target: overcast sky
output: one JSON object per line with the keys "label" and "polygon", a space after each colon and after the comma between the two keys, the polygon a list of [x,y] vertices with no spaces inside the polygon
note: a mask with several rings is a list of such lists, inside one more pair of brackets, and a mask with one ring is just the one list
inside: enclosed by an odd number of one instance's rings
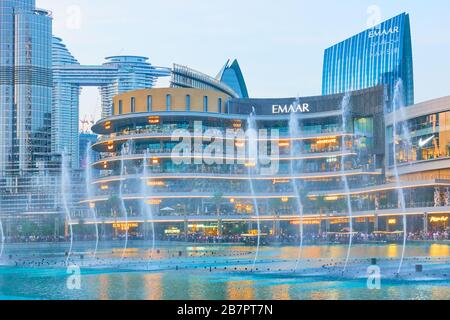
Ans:
{"label": "overcast sky", "polygon": [[[365,29],[376,21],[384,20],[406,11],[411,15],[415,79],[416,102],[422,101],[450,94],[450,0],[413,0],[309,0],[231,0],[227,1],[205,0],[37,0],[38,7],[52,10],[54,17],[54,34],[63,38],[69,49],[82,64],[101,64],[106,56],[127,54],[148,56],[152,64],[159,66],[170,66],[174,62],[187,65],[202,72],[215,76],[228,58],[237,58],[241,66],[251,97],[282,97],[314,95],[321,95],[321,85],[323,54],[324,49]],[[100,99],[96,88],[84,89],[81,101],[81,116],[99,113]]]}

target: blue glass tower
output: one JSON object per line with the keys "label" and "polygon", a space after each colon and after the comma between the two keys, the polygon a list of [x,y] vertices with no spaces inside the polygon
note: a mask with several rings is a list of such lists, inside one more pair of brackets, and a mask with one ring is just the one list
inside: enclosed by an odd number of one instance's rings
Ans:
{"label": "blue glass tower", "polygon": [[406,106],[414,104],[414,89],[413,66],[410,23],[409,14],[403,13],[325,50],[323,73],[323,95],[343,93],[352,90],[364,89],[382,84],[387,85],[388,93],[392,96],[395,84],[398,80],[402,80]]}
{"label": "blue glass tower", "polygon": [[235,60],[231,64],[229,59],[216,78],[223,83],[227,85],[232,89],[238,94],[240,98],[249,98],[248,90],[241,70],[237,60]]}

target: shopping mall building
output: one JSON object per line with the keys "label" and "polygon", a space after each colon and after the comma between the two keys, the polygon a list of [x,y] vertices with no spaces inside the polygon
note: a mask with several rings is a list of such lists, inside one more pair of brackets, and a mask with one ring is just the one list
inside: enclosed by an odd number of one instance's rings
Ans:
{"label": "shopping mall building", "polygon": [[[354,230],[360,232],[393,232],[403,230],[403,215],[407,216],[408,232],[447,229],[450,210],[450,96],[418,104],[390,113],[391,100],[384,85],[345,94],[279,99],[251,99],[233,98],[222,91],[186,88],[164,88],[133,91],[114,97],[113,116],[100,120],[92,130],[101,136],[91,149],[100,155],[100,160],[92,164],[92,170],[99,172],[93,182],[92,193],[84,203],[91,209],[88,217],[73,220],[73,224],[100,224],[103,234],[128,230],[130,234],[143,232],[152,221],[159,237],[170,234],[196,233],[222,235],[249,233],[256,229],[258,220],[264,234],[298,234],[300,220],[306,233],[331,232],[347,232],[351,216]],[[245,130],[258,129],[256,138]],[[257,158],[251,151],[256,145],[259,151]],[[399,196],[404,195],[405,211]]]}

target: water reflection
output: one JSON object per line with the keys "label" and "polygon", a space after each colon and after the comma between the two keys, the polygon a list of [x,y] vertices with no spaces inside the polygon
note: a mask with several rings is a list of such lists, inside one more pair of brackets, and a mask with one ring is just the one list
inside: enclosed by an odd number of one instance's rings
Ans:
{"label": "water reflection", "polygon": [[[154,264],[167,263],[167,259],[178,262],[183,261],[199,263],[198,268],[180,269],[176,271],[173,264],[169,271],[142,272],[144,271],[126,272],[119,269],[99,270],[82,269],[82,290],[76,292],[67,290],[66,286],[67,276],[64,269],[47,269],[0,267],[0,298],[65,299],[146,299],[150,300],[199,299],[224,299],[237,300],[279,299],[283,300],[294,299],[334,300],[375,299],[450,299],[450,281],[423,283],[383,281],[381,291],[371,291],[366,288],[366,279],[356,280],[331,279],[316,277],[298,277],[291,274],[262,274],[239,271],[223,270],[229,264],[215,264],[216,260],[227,261],[232,259],[244,261],[243,267],[251,265],[252,248],[238,245],[226,246],[216,245],[194,246],[179,245],[159,245],[159,253],[154,255]],[[346,246],[304,246],[303,257],[320,266],[325,263],[336,262],[345,258]],[[365,259],[373,257],[399,258],[401,245],[356,245],[351,253],[354,258]],[[261,249],[261,258],[271,262],[272,271],[277,269],[279,260],[295,261],[298,251],[297,246],[268,246]],[[445,244],[415,245],[410,244],[407,252],[407,256],[443,258],[448,257],[450,253],[450,246]],[[148,254],[148,246],[132,243],[126,252],[126,263],[143,260]],[[99,259],[120,258],[121,248],[100,250],[98,254]],[[33,255],[38,245],[19,247],[14,247],[17,254]],[[58,254],[62,256],[66,246],[45,247],[46,254]],[[364,262],[359,272],[364,275]],[[86,244],[87,250],[91,250],[90,244]]]}

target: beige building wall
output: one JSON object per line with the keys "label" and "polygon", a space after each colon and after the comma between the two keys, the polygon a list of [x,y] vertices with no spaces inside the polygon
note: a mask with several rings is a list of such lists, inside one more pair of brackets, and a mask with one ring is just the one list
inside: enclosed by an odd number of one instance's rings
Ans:
{"label": "beige building wall", "polygon": [[157,88],[155,89],[148,89],[132,91],[118,95],[113,98],[113,115],[119,115],[119,104],[122,104],[122,114],[127,114],[132,113],[131,106],[132,97],[135,99],[135,113],[143,113],[147,112],[147,102],[150,96],[151,97],[152,105],[151,112],[165,112],[167,95],[170,95],[171,103],[170,111],[175,112],[186,112],[187,108],[186,104],[187,100],[187,96],[190,96],[190,112],[204,112],[204,98],[207,97],[208,103],[208,112],[213,113],[219,113],[219,99],[222,99],[222,114],[225,110],[226,103],[231,97],[218,91],[195,89],[173,88]]}

